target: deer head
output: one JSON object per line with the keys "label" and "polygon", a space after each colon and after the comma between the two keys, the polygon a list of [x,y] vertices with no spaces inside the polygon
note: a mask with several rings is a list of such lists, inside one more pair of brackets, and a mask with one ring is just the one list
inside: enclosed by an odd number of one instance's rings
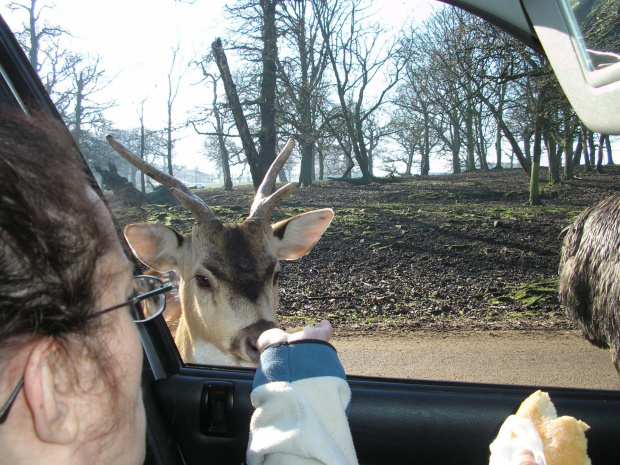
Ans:
{"label": "deer head", "polygon": [[332,209],[314,210],[271,225],[270,218],[273,210],[295,187],[294,183],[286,184],[272,194],[277,176],[295,146],[291,138],[273,163],[256,193],[248,218],[241,223],[221,223],[205,203],[180,181],[156,169],[131,152],[111,136],[107,136],[108,142],[123,158],[150,177],[171,189],[176,198],[192,212],[195,220],[191,233],[184,235],[167,226],[152,224],[133,224],[126,227],[125,236],[134,253],[144,264],[160,272],[175,271],[180,277],[179,292],[182,314],[175,337],[175,341],[185,362],[256,366],[259,354],[256,348],[256,340],[264,330],[275,327],[278,293],[279,260],[297,259],[311,250],[334,218]]}

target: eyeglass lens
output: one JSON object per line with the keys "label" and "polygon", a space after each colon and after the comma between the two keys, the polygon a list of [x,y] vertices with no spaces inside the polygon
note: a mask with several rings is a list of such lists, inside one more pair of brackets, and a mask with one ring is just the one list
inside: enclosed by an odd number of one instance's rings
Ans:
{"label": "eyeglass lens", "polygon": [[[147,297],[129,306],[131,315],[136,322],[147,320],[156,315],[162,310],[165,305],[165,294],[163,293],[156,295]],[[135,278],[133,283],[134,287],[134,296],[138,296],[162,288],[162,282],[155,278],[151,278],[147,276],[144,276],[139,278]]]}

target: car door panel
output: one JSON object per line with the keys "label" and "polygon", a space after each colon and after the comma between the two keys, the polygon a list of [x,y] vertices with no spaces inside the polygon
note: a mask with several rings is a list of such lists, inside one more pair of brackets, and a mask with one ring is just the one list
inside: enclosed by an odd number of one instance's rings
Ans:
{"label": "car door panel", "polygon": [[[355,377],[349,377],[349,383],[352,389],[352,402],[349,420],[359,460],[361,464],[402,463],[446,464],[488,463],[489,447],[504,420],[516,411],[522,401],[536,389],[530,386],[511,386]],[[183,368],[180,373],[155,382],[154,388],[167,425],[177,439],[187,464],[217,464],[242,463],[248,437],[249,424],[253,409],[249,401],[253,375],[251,370],[228,371],[192,368]],[[620,393],[611,391],[547,388],[560,416],[571,415],[588,423],[592,427],[587,433],[590,457],[596,465],[620,463],[620,452],[613,447],[620,414]],[[208,436],[200,432],[201,415],[205,412],[200,398],[206,384],[224,381],[232,383],[234,394],[234,422],[231,437]]]}
{"label": "car door panel", "polygon": [[[516,411],[523,400],[538,388],[530,386],[500,385],[476,383],[447,382],[356,376],[349,376],[348,381],[352,391],[352,402],[349,420],[359,460],[363,464],[398,463],[455,464],[488,462],[489,447],[504,420]],[[144,337],[159,342],[150,346],[152,351],[148,356],[168,368],[153,383],[153,389],[168,431],[176,438],[185,461],[189,464],[211,463],[216,464],[242,463],[247,444],[249,423],[253,410],[250,399],[254,370],[183,365],[177,352],[169,349],[172,339],[162,318],[143,325]],[[570,415],[586,422],[591,428],[587,433],[590,457],[596,465],[620,463],[620,452],[614,448],[614,439],[620,429],[620,391],[541,387],[550,394],[559,415]],[[207,436],[199,431],[204,411],[200,398],[206,384],[224,381],[233,384],[233,434],[228,437]]]}

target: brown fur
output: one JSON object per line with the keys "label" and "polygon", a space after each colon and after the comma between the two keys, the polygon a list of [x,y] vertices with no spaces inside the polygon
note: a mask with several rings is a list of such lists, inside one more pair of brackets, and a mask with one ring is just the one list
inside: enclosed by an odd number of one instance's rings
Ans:
{"label": "brown fur", "polygon": [[290,183],[273,192],[277,175],[293,150],[294,143],[291,138],[274,161],[257,191],[248,219],[239,224],[224,224],[217,220],[208,206],[181,182],[147,164],[109,135],[108,140],[115,150],[136,167],[171,189],[172,193],[194,214],[195,222],[191,233],[184,236],[165,226],[144,224],[130,225],[125,229],[125,236],[134,253],[143,263],[160,272],[173,270],[180,276],[179,295],[182,311],[168,311],[167,319],[175,332],[175,339],[181,355],[186,362],[223,364],[256,365],[257,359],[255,342],[262,330],[275,325],[278,300],[277,276],[279,272],[278,261],[297,259],[311,250],[318,241],[333,217],[332,209],[317,210],[300,215],[272,227],[269,221],[272,211],[296,186]]}
{"label": "brown fur", "polygon": [[611,349],[615,367],[620,373],[620,194],[616,194],[585,210],[569,228],[564,241],[559,268],[560,275],[559,284],[559,297],[568,314],[580,327],[586,339],[596,346]]}

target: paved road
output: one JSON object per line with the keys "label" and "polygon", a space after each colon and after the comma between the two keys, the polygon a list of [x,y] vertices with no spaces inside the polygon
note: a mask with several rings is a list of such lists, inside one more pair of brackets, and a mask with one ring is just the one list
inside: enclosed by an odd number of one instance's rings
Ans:
{"label": "paved road", "polygon": [[347,374],[374,375],[391,377],[548,386],[557,386],[604,389],[620,389],[620,377],[613,367],[609,351],[596,348],[583,339],[580,333],[575,331],[555,332],[498,332],[412,333],[407,336],[393,336],[389,334],[358,336],[335,335],[333,343],[338,350]]}

